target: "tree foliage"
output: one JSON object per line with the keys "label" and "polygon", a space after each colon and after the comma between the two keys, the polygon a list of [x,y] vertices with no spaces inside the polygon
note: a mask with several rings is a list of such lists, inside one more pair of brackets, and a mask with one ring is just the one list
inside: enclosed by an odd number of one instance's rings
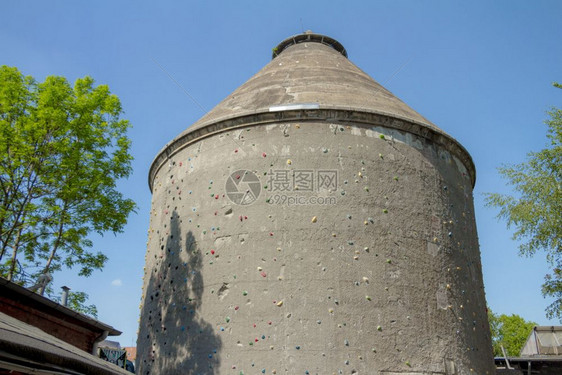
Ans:
{"label": "tree foliage", "polygon": [[[77,292],[69,291],[67,299],[67,307],[75,311],[97,318],[98,311],[96,306],[92,304],[88,305],[86,304],[88,300],[89,296],[84,292]],[[61,304],[61,295],[53,295],[52,299]]]}
{"label": "tree foliage", "polygon": [[50,76],[43,82],[37,82],[31,77],[22,75],[17,68],[0,66],[0,275],[17,282],[26,283],[22,275],[27,274],[33,278],[40,274],[53,273],[64,268],[77,268],[80,276],[88,276],[95,270],[103,267],[108,257],[103,252],[92,250],[93,245],[88,236],[92,233],[121,232],[129,215],[135,208],[134,202],[124,197],[115,186],[119,179],[128,177],[131,171],[130,141],[126,134],[130,122],[120,118],[122,111],[119,99],[111,93],[106,85],[94,86],[94,80],[89,77],[78,79],[72,87],[64,77]]}
{"label": "tree foliage", "polygon": [[488,310],[488,316],[492,338],[494,356],[503,357],[501,346],[503,346],[508,357],[518,357],[522,348],[536,323],[535,322],[527,321],[518,315],[513,314],[508,316],[504,314],[498,315],[494,314],[491,310]]}
{"label": "tree foliage", "polygon": [[[547,137],[549,141],[547,147],[538,152],[530,152],[527,156],[527,161],[523,163],[499,168],[499,172],[513,187],[518,196],[495,194],[487,194],[486,201],[488,206],[500,208],[498,217],[506,221],[509,227],[515,227],[514,239],[521,241],[520,254],[531,256],[540,251],[545,251],[548,261],[552,268],[552,272],[546,275],[542,290],[544,296],[554,297],[554,302],[546,309],[548,318],[556,317],[562,322],[562,110],[554,107],[547,113],[549,117],[545,122],[548,127]],[[562,88],[560,84],[554,84],[555,87]]]}

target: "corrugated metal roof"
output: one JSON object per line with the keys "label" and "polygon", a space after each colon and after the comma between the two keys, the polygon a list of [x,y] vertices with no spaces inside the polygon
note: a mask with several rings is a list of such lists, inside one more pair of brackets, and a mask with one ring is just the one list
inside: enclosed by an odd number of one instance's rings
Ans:
{"label": "corrugated metal roof", "polygon": [[531,332],[526,342],[521,351],[520,355],[521,357],[534,356],[542,356],[546,355],[551,356],[562,356],[562,326],[535,326]]}

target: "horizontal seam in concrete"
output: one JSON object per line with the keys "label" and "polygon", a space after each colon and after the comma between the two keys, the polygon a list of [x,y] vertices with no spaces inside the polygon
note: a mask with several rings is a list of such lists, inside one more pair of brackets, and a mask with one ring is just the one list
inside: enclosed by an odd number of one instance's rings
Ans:
{"label": "horizontal seam in concrete", "polygon": [[248,115],[235,117],[213,122],[207,125],[181,135],[161,150],[152,163],[149,171],[148,182],[151,193],[155,176],[169,158],[184,148],[207,137],[240,128],[296,121],[303,122],[313,121],[338,122],[345,121],[347,125],[354,125],[358,124],[374,126],[379,126],[411,133],[442,146],[449,152],[458,157],[468,171],[473,189],[474,188],[476,177],[475,167],[471,157],[466,149],[453,138],[446,134],[430,128],[426,125],[377,113],[360,111],[352,109],[347,110],[337,109],[322,109],[312,110],[295,110],[275,112],[261,112]]}

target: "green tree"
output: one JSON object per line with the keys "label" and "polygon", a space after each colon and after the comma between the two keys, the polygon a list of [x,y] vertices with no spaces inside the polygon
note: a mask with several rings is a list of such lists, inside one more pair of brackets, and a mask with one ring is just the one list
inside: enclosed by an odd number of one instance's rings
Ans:
{"label": "green tree", "polygon": [[[499,168],[499,172],[519,195],[486,194],[486,205],[500,209],[498,217],[506,221],[509,227],[515,227],[514,239],[522,242],[519,248],[521,255],[531,256],[540,251],[545,251],[548,261],[552,268],[552,272],[547,274],[542,289],[543,296],[554,297],[554,302],[546,308],[548,318],[557,318],[562,322],[562,110],[554,107],[547,113],[549,117],[545,122],[548,127],[547,137],[549,142],[546,148],[538,152],[530,152],[527,156],[527,161],[523,163]],[[555,87],[562,88],[560,84],[554,83]]]}
{"label": "green tree", "polygon": [[96,306],[92,304],[87,306],[86,302],[89,296],[83,292],[69,292],[67,304],[68,307],[74,310],[97,318],[97,314],[98,312]]}
{"label": "green tree", "polygon": [[[130,141],[126,134],[130,122],[120,118],[122,111],[119,99],[111,93],[106,85],[94,86],[94,80],[89,77],[78,79],[72,87],[65,78],[52,76],[39,83],[31,77],[22,75],[17,68],[0,66],[0,275],[22,284],[28,284],[42,274],[51,274],[64,268],[78,268],[78,275],[89,276],[95,269],[102,269],[108,257],[102,251],[92,251],[93,244],[88,237],[91,233],[122,232],[128,216],[136,207],[133,201],[124,197],[115,187],[119,179],[128,177],[131,171]],[[30,275],[30,281],[22,275]]]}
{"label": "green tree", "polygon": [[515,357],[519,356],[521,350],[536,323],[530,321],[526,321],[518,315],[513,314],[508,316],[504,314],[500,315],[496,315],[490,310],[488,310],[488,317],[490,324],[490,328],[492,336],[492,340],[494,356],[503,357],[501,346],[503,346],[508,357]]}

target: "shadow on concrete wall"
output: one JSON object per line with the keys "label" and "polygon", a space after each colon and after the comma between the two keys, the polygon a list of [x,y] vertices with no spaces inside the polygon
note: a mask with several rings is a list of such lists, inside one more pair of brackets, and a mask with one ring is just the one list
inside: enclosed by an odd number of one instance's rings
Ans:
{"label": "shadow on concrete wall", "polygon": [[174,210],[167,226],[160,235],[159,249],[149,255],[153,259],[148,259],[147,263],[154,262],[145,291],[145,302],[142,308],[138,341],[137,374],[199,374],[212,375],[218,372],[222,342],[211,324],[207,323],[198,313],[204,291],[203,277],[201,273],[202,257],[191,231],[187,233],[183,240],[179,224],[181,220]]}

